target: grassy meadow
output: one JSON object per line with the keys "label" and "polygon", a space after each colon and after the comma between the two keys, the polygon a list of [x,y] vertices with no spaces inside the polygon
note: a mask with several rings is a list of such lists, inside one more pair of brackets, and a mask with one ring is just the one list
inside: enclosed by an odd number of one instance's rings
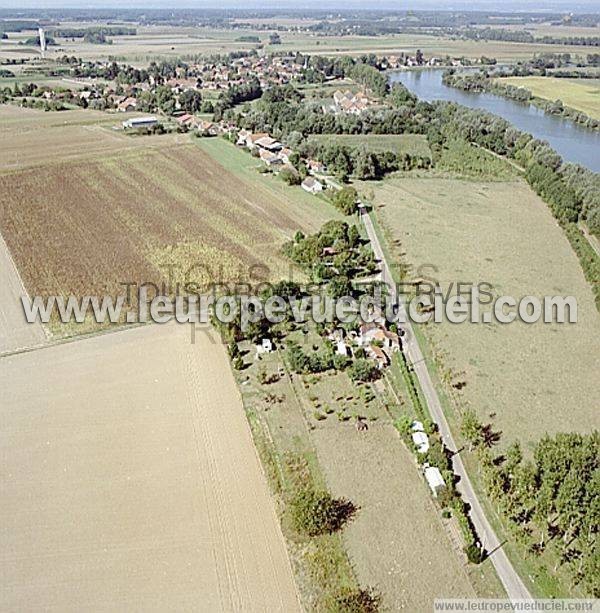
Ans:
{"label": "grassy meadow", "polygon": [[381,181],[374,190],[374,207],[396,263],[410,265],[408,278],[426,277],[436,279],[446,292],[451,283],[491,283],[495,296],[510,295],[518,299],[524,296],[573,295],[578,300],[578,324],[470,324],[427,324],[424,329],[443,377],[460,385],[450,391],[461,405],[471,405],[484,421],[500,432],[503,446],[517,438],[526,444],[539,439],[545,432],[586,431],[600,424],[597,411],[596,376],[599,368],[600,318],[575,254],[545,205],[522,181],[492,182],[442,178],[416,178],[405,177]]}
{"label": "grassy meadow", "polygon": [[593,118],[600,119],[600,79],[573,79],[550,77],[542,77],[531,76],[527,77],[507,77],[498,80],[501,82],[529,89],[535,96],[552,101],[560,99],[565,105],[585,113]]}
{"label": "grassy meadow", "polygon": [[398,154],[407,153],[412,156],[416,156],[431,157],[431,152],[425,135],[415,134],[384,135],[372,134],[361,135],[341,134],[327,134],[311,136],[310,139],[321,143],[330,144],[339,144],[353,148],[357,147],[364,146],[370,151],[375,153],[387,151],[392,151]]}

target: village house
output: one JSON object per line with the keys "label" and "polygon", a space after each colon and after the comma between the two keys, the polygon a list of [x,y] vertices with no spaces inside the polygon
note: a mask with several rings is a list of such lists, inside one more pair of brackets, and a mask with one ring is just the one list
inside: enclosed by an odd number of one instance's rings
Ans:
{"label": "village house", "polygon": [[293,151],[287,147],[283,147],[279,152],[279,156],[283,163],[288,164],[290,163],[290,157],[293,153]]}
{"label": "village house", "polygon": [[263,149],[259,149],[259,155],[260,159],[268,166],[272,166],[282,164],[282,160],[274,153],[270,151]]}
{"label": "village house", "polygon": [[251,150],[255,149],[257,146],[257,141],[270,136],[266,133],[250,133],[246,136],[245,143],[246,147]]}
{"label": "village house", "polygon": [[301,184],[302,189],[309,193],[314,194],[319,193],[323,191],[323,185],[318,181],[312,177],[306,177]]}
{"label": "village house", "polygon": [[135,98],[132,97],[128,97],[123,100],[117,104],[117,112],[131,112],[136,110],[137,102]]}
{"label": "village house", "polygon": [[185,113],[175,119],[178,124],[182,126],[191,127],[195,126],[197,122],[196,118],[192,114]]}
{"label": "village house", "polygon": [[255,146],[270,152],[275,152],[281,150],[283,146],[281,143],[274,139],[269,136],[264,136],[258,139],[254,142]]}
{"label": "village house", "polygon": [[400,340],[398,335],[388,330],[381,324],[374,322],[364,322],[360,327],[358,339],[357,343],[361,346],[366,347],[375,342],[380,343],[383,347],[392,351],[396,351],[400,349]]}
{"label": "village house", "polygon": [[354,114],[358,115],[367,109],[369,105],[369,99],[362,91],[355,94],[348,90],[345,93],[338,90],[333,94],[333,112],[340,113]]}
{"label": "village house", "polygon": [[326,172],[326,166],[321,162],[317,160],[311,159],[306,160],[306,166],[311,173],[322,173]]}
{"label": "village house", "polygon": [[221,131],[221,127],[210,121],[202,120],[198,122],[197,127],[201,134],[211,136],[215,136]]}
{"label": "village house", "polygon": [[375,361],[377,366],[379,370],[383,370],[388,364],[388,359],[384,352],[383,352],[381,348],[375,345],[371,345],[366,348],[367,354]]}

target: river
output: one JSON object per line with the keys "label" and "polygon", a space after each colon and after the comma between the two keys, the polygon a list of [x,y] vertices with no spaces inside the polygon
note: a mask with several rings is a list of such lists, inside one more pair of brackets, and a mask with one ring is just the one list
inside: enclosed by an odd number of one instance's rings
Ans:
{"label": "river", "polygon": [[596,172],[600,172],[600,132],[587,129],[569,120],[545,113],[534,105],[521,103],[494,94],[467,92],[442,84],[442,70],[438,69],[413,70],[395,71],[390,73],[390,83],[400,82],[420,98],[428,101],[437,100],[446,100],[456,102],[468,107],[486,110],[507,120],[520,130],[531,133],[536,138],[547,141],[561,156],[564,160],[580,164]]}

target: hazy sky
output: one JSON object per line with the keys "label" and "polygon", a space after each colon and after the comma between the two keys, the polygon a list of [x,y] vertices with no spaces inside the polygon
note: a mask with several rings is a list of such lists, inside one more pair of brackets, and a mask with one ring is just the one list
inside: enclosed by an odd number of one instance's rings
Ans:
{"label": "hazy sky", "polygon": [[241,0],[129,0],[125,3],[121,0],[0,0],[0,8],[171,8],[285,8],[304,9],[308,8],[331,9],[416,9],[431,10],[435,9],[448,10],[481,10],[511,12],[516,11],[559,11],[600,12],[600,0],[395,0]]}

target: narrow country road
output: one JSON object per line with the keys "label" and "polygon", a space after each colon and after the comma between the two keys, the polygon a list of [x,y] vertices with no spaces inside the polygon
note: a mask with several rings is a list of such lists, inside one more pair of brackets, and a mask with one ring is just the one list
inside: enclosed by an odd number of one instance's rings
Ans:
{"label": "narrow country road", "polygon": [[[492,552],[490,558],[510,600],[528,599],[532,597],[502,548],[500,542],[486,517],[468,476],[460,455],[456,452],[452,457],[454,473],[460,478],[457,488],[463,499],[470,507],[470,517],[486,550]],[[403,339],[403,349],[417,377],[427,403],[430,414],[438,427],[445,446],[452,451],[456,451],[457,447],[442,409],[441,404],[428,370],[426,362],[413,332],[412,325],[408,318],[404,317],[405,323],[398,326],[405,331]],[[371,219],[363,206],[360,206],[360,215],[365,227],[376,258],[380,261],[382,281],[388,286],[393,302],[398,304],[398,312],[401,318],[406,315],[406,308],[402,296],[398,294],[391,272]]]}

